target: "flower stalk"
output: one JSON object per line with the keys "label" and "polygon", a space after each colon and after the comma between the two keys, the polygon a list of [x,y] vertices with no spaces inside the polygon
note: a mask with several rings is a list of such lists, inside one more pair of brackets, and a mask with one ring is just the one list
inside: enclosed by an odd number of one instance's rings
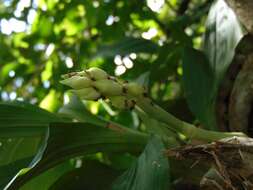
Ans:
{"label": "flower stalk", "polygon": [[101,98],[109,99],[112,105],[120,109],[131,109],[135,106],[137,106],[145,112],[151,117],[161,122],[165,123],[168,128],[169,129],[174,132],[183,134],[189,139],[193,140],[197,140],[206,142],[213,141],[228,137],[237,136],[246,136],[242,133],[230,132],[221,132],[211,131],[199,128],[189,123],[183,121],[177,118],[171,114],[167,112],[157,105],[152,102],[150,98],[147,97],[146,91],[144,87],[136,83],[131,83],[125,82],[120,81],[109,75],[101,69],[97,68],[91,68],[84,71],[67,74],[63,76],[64,80],[60,82],[72,88],[73,88],[72,92],[77,94],[81,98],[87,100],[97,100]]}
{"label": "flower stalk", "polygon": [[238,132],[221,132],[211,131],[200,128],[198,128],[192,124],[183,121],[177,118],[171,114],[167,112],[160,107],[153,103],[148,99],[147,98],[145,99],[138,99],[137,101],[137,105],[149,115],[154,118],[161,122],[162,122],[166,123],[168,128],[173,131],[184,135],[188,138],[193,140],[197,140],[207,142],[215,141],[221,139],[228,137],[239,136],[246,136],[245,134]]}

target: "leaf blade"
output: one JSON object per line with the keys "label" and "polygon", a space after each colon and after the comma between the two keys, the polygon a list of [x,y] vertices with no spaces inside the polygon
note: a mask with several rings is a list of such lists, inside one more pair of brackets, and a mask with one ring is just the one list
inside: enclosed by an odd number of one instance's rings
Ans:
{"label": "leaf blade", "polygon": [[206,128],[215,130],[215,120],[214,116],[213,111],[214,106],[212,105],[214,98],[213,90],[214,84],[214,79],[213,74],[209,68],[208,61],[204,54],[197,50],[190,48],[185,48],[183,56],[183,82],[186,96],[188,104],[191,110],[197,117],[200,121]]}
{"label": "leaf blade", "polygon": [[141,189],[150,190],[156,189],[157,190],[163,190],[168,189],[169,185],[169,166],[167,158],[162,154],[165,148],[162,142],[159,138],[154,136],[149,142],[146,147],[143,153],[141,154],[136,163],[114,182],[112,189],[115,190],[137,190]]}
{"label": "leaf blade", "polygon": [[50,168],[67,159],[77,156],[94,153],[102,151],[109,152],[137,152],[141,150],[145,144],[147,136],[140,133],[132,133],[127,130],[125,131],[119,131],[106,128],[102,127],[98,127],[90,125],[83,123],[51,123],[50,126],[50,135],[47,142],[45,150],[43,150],[37,155],[38,159],[34,160],[37,164],[30,166],[29,171],[22,175],[17,176],[9,185],[5,190],[17,189],[28,181],[33,177],[38,175]]}

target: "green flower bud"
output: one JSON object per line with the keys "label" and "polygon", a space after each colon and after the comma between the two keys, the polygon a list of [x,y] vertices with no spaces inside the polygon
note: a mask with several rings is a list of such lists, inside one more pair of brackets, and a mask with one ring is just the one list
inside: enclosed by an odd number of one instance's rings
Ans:
{"label": "green flower bud", "polygon": [[104,80],[100,80],[93,82],[94,87],[97,88],[100,93],[105,96],[116,96],[121,95],[123,91],[123,87],[118,83],[112,80],[106,79]]}
{"label": "green flower bud", "polygon": [[145,92],[145,91],[144,87],[136,83],[127,83],[123,85],[125,86],[124,87],[126,91],[126,93],[128,93],[129,95],[136,96],[140,96],[144,94]]}
{"label": "green flower bud", "polygon": [[72,72],[65,74],[64,74],[60,76],[64,79],[66,79],[76,76],[85,77],[89,77],[89,75],[85,72],[87,71],[81,71],[79,72]]}
{"label": "green flower bud", "polygon": [[72,76],[71,78],[67,78],[67,79],[61,81],[61,83],[75,89],[80,89],[90,87],[92,83],[91,79],[87,78],[88,77]]}
{"label": "green flower bud", "polygon": [[113,106],[120,109],[125,109],[126,105],[125,107],[126,98],[123,96],[112,96],[114,97],[110,97],[110,101]]}
{"label": "green flower bud", "polygon": [[89,74],[88,75],[86,71],[80,71],[79,73],[78,71],[76,75],[81,77],[85,77],[89,78],[90,77]]}
{"label": "green flower bud", "polygon": [[126,97],[122,96],[112,96],[114,97],[110,97],[110,101],[113,106],[120,109],[132,109],[134,107],[135,103],[136,102],[132,100],[128,100]]}
{"label": "green flower bud", "polygon": [[72,73],[63,74],[62,73],[61,78],[66,79],[70,78],[77,75],[77,72],[70,72]]}
{"label": "green flower bud", "polygon": [[109,75],[103,70],[99,68],[95,67],[91,67],[93,68],[90,68],[87,70],[86,71],[89,76],[90,74],[90,77],[96,80],[98,80],[107,79]]}
{"label": "green flower bud", "polygon": [[74,93],[82,99],[89,100],[98,100],[101,96],[101,95],[98,91],[91,87],[87,87],[89,88],[85,88],[77,90],[72,90],[70,91]]}

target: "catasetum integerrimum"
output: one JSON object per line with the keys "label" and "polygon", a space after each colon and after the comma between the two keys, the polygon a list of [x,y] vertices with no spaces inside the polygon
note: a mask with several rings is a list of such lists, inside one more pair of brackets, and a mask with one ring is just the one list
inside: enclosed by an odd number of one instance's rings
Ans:
{"label": "catasetum integerrimum", "polygon": [[135,100],[143,95],[145,91],[144,87],[136,83],[132,83],[122,82],[117,80],[112,76],[108,75],[104,70],[94,67],[80,72],[73,72],[69,74],[63,75],[64,80],[61,81],[61,83],[70,87],[73,88],[72,92],[79,96],[81,99],[88,100],[97,100],[100,98],[105,98],[109,99],[112,105],[120,109],[129,109],[133,108],[135,104]]}
{"label": "catasetum integerrimum", "polygon": [[222,138],[234,136],[235,135],[244,136],[244,134],[238,133],[222,133],[213,131],[209,131],[199,128],[198,128],[191,124],[180,120],[164,110],[160,107],[153,103],[150,98],[147,97],[147,93],[144,87],[136,83],[131,82],[121,81],[108,74],[104,71],[98,68],[92,68],[79,72],[73,72],[62,76],[65,79],[60,82],[72,88],[72,92],[79,96],[82,100],[97,100],[101,98],[106,99],[110,101],[112,105],[120,109],[132,109],[135,105],[139,108],[145,112],[151,117],[167,125],[170,130],[184,135],[190,139],[195,139],[205,141],[210,141],[217,140]]}

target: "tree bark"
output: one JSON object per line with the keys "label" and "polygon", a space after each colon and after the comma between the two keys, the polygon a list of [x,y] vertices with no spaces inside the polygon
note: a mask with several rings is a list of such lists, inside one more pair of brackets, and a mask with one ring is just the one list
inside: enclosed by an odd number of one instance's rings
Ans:
{"label": "tree bark", "polygon": [[227,4],[232,8],[238,17],[241,22],[247,30],[249,33],[253,34],[253,1],[251,0],[226,0]]}

